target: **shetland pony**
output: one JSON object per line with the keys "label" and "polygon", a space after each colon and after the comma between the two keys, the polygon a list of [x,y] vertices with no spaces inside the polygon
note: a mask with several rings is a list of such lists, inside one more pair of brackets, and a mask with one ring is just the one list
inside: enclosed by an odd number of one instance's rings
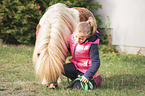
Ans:
{"label": "shetland pony", "polygon": [[35,65],[36,74],[42,81],[43,79],[42,84],[52,83],[56,82],[58,78],[63,72],[63,65],[68,54],[68,41],[70,34],[74,32],[75,26],[81,21],[87,21],[90,16],[94,17],[93,15],[88,9],[76,7],[72,8],[68,8],[65,4],[59,3],[56,4],[49,7],[48,7],[45,13],[40,20],[40,21],[36,28],[36,41],[33,56],[33,62]]}

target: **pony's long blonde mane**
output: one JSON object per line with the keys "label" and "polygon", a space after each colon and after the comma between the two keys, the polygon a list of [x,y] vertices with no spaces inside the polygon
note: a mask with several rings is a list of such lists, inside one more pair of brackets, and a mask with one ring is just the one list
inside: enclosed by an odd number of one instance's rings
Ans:
{"label": "pony's long blonde mane", "polygon": [[70,35],[74,30],[76,25],[79,21],[79,12],[76,10],[72,8],[67,8],[67,6],[63,4],[59,3],[48,8],[43,16],[40,20],[39,25],[40,25],[40,29],[38,31],[37,37],[34,50],[33,57],[33,62],[35,65],[35,67],[36,73],[41,80],[43,80],[44,76],[47,82],[52,82],[56,81],[60,74],[61,75],[63,71],[63,65],[68,52],[68,39]]}

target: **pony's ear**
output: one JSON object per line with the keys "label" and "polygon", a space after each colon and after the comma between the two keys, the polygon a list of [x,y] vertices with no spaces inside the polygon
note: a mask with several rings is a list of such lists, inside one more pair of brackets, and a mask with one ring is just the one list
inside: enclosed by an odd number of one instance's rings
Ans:
{"label": "pony's ear", "polygon": [[39,32],[40,26],[40,25],[39,23],[36,27],[36,39],[37,37]]}

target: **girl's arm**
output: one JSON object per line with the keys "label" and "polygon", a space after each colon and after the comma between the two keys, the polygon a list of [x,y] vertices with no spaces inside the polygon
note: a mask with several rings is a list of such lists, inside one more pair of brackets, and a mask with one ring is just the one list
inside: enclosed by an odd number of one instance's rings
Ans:
{"label": "girl's arm", "polygon": [[90,48],[89,53],[92,63],[92,64],[89,69],[88,69],[84,75],[88,80],[92,78],[92,77],[98,70],[100,66],[99,52],[99,49],[97,44],[92,44]]}

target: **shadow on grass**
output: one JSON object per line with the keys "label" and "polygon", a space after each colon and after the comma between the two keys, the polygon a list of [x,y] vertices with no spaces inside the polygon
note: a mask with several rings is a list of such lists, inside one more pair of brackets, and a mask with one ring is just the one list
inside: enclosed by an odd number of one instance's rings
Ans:
{"label": "shadow on grass", "polygon": [[103,84],[102,87],[104,89],[108,89],[108,88],[110,89],[125,90],[123,89],[127,90],[131,89],[140,90],[138,89],[142,90],[145,89],[145,85],[144,87],[145,83],[145,74],[120,74],[122,75],[117,75],[110,77],[103,78],[103,82],[101,83]]}

